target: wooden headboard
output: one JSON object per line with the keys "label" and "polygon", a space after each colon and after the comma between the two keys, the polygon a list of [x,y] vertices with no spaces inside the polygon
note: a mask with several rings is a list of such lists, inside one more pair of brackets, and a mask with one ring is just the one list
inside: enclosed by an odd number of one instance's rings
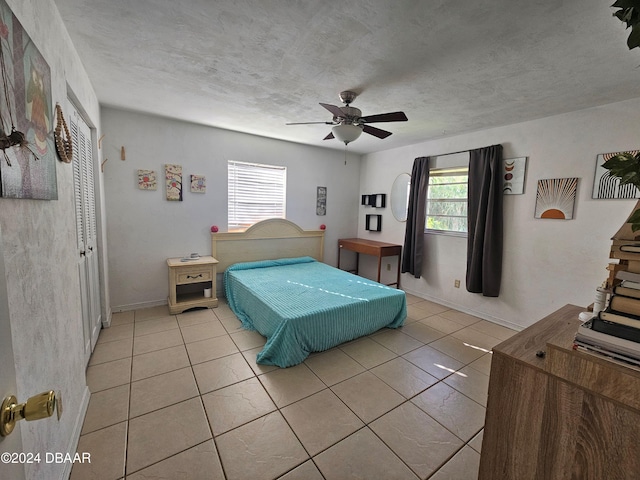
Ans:
{"label": "wooden headboard", "polygon": [[218,260],[218,272],[222,272],[229,266],[235,263],[261,260],[310,256],[319,261],[323,261],[324,231],[320,230],[304,230],[297,225],[285,219],[274,218],[262,221],[253,225],[243,232],[211,233],[212,245],[212,256]]}

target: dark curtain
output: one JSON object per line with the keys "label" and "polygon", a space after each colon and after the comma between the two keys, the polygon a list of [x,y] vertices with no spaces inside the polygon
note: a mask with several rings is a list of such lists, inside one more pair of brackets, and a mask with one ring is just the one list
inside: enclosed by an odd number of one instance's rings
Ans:
{"label": "dark curtain", "polygon": [[503,247],[503,201],[502,178],[502,144],[470,151],[468,186],[468,236],[467,259],[466,285],[468,292],[479,293],[489,297],[498,297],[501,283]]}
{"label": "dark curtain", "polygon": [[426,207],[427,186],[429,179],[429,157],[419,157],[414,160],[410,185],[409,201],[404,244],[402,262],[402,273],[408,272],[412,274],[417,278],[421,277]]}

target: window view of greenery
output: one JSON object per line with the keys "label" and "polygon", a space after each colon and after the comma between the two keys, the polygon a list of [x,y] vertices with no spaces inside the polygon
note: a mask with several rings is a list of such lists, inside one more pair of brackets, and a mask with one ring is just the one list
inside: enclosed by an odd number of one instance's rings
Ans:
{"label": "window view of greenery", "polygon": [[468,168],[464,167],[433,170],[430,173],[427,200],[426,229],[432,231],[463,234],[467,232],[467,212]]}

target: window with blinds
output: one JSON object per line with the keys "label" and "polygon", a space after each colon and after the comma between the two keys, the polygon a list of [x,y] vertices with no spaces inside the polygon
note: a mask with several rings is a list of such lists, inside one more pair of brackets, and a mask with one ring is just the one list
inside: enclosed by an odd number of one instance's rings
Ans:
{"label": "window with blinds", "polygon": [[253,163],[230,161],[228,163],[228,229],[235,229],[248,227],[259,221],[271,218],[286,218],[286,167]]}

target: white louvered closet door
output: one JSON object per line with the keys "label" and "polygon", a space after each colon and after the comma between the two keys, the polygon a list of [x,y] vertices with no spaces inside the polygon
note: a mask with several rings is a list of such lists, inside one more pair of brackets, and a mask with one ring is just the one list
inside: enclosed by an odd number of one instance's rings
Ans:
{"label": "white louvered closet door", "polygon": [[91,130],[80,114],[72,108],[69,117],[70,130],[73,143],[73,157],[74,191],[76,219],[78,254],[78,266],[81,290],[83,325],[85,348],[85,360],[88,361],[97,340],[101,326],[101,319],[97,241],[96,208],[95,200],[93,148],[91,140]]}

